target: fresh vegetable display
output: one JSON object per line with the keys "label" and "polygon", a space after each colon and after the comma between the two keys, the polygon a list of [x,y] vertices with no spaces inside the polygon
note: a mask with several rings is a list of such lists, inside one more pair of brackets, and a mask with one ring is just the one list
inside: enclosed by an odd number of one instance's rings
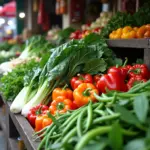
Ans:
{"label": "fresh vegetable display", "polygon": [[[10,111],[13,113],[21,113],[29,122],[35,131],[34,135],[36,140],[40,140],[38,150],[135,150],[149,150],[150,146],[149,142],[150,138],[149,134],[150,126],[149,122],[150,114],[149,104],[150,96],[150,71],[145,63],[137,62],[133,64],[127,64],[127,57],[124,64],[108,46],[105,38],[116,39],[149,38],[150,27],[148,19],[142,19],[149,15],[148,11],[150,4],[149,2],[133,15],[125,13],[118,13],[112,17],[112,13],[102,13],[95,23],[87,24],[83,31],[76,30],[70,27],[63,30],[55,29],[53,34],[49,32],[49,43],[44,36],[36,35],[27,40],[25,47],[19,58],[9,62],[10,70],[4,71],[1,80],[0,90],[6,101],[11,101]],[[31,59],[32,55],[36,59]],[[5,68],[5,65],[1,68]],[[139,17],[141,15],[144,17]]]}
{"label": "fresh vegetable display", "polygon": [[[112,57],[113,52],[107,47],[107,45],[104,40],[99,40],[99,36],[95,34],[91,34],[86,38],[80,41],[77,41],[73,40],[65,44],[51,50],[53,52],[52,53],[49,59],[41,72],[38,76],[38,80],[39,84],[35,87],[36,91],[37,91],[31,100],[27,97],[31,96],[27,96],[26,102],[29,102],[23,107],[22,112],[22,114],[26,116],[29,110],[34,106],[38,105],[40,103],[45,102],[50,99],[47,97],[51,94],[54,88],[60,86],[58,85],[64,84],[63,81],[65,81],[69,83],[71,78],[79,72],[95,74],[99,72],[104,72],[110,64],[110,61],[114,63],[115,61],[115,57],[116,56]],[[31,87],[34,83],[34,79],[32,84],[32,81],[30,84]]]}
{"label": "fresh vegetable display", "polygon": [[148,82],[142,83],[132,88],[127,92],[123,92],[111,91],[106,94],[99,95],[95,93],[94,95],[98,102],[96,103],[89,102],[88,104],[83,106],[76,110],[68,112],[59,116],[50,117],[54,120],[52,124],[44,128],[40,131],[35,133],[35,135],[40,135],[39,138],[42,137],[38,150],[47,149],[53,149],[57,150],[62,149],[71,149],[80,150],[92,148],[97,150],[100,146],[104,150],[108,149],[121,150],[121,149],[130,150],[132,149],[140,143],[141,144],[140,149],[149,149],[149,142],[145,142],[149,140],[149,124],[148,120],[149,116],[149,99],[150,79]]}

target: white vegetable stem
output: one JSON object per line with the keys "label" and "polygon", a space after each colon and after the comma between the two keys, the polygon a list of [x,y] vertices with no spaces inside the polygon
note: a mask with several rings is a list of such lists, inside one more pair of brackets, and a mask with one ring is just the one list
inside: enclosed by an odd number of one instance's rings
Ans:
{"label": "white vegetable stem", "polygon": [[18,113],[21,112],[22,109],[26,103],[25,98],[26,93],[28,89],[28,87],[24,87],[19,93],[16,97],[14,101],[13,102],[10,107],[10,111],[14,113]]}
{"label": "white vegetable stem", "polygon": [[38,90],[35,96],[23,107],[22,111],[22,115],[26,117],[28,113],[31,108],[36,106],[42,102],[44,98],[48,95],[49,91],[48,85],[48,81],[46,80],[43,84]]}

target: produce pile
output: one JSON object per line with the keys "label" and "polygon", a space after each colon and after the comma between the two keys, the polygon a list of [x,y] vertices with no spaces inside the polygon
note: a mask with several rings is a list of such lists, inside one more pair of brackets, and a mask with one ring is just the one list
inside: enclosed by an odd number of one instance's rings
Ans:
{"label": "produce pile", "polygon": [[[146,19],[145,16],[149,17],[150,4],[149,2],[132,16],[125,13],[117,13],[102,30],[100,34],[101,28],[97,28],[93,30],[86,30],[83,32],[69,28],[57,32],[57,38],[48,43],[43,36],[34,36],[27,41],[24,50],[17,60],[16,64],[10,62],[6,64],[14,67],[0,78],[0,90],[5,100],[12,102],[10,109],[11,113],[20,113],[27,118],[29,122],[35,131],[34,136],[35,140],[40,140],[40,144],[37,150],[69,150],[73,149],[78,150],[135,150],[150,150],[150,125],[149,121],[150,115],[149,103],[150,97],[150,71],[144,63],[127,64],[127,58],[125,58],[125,62],[117,57],[113,51],[109,48],[104,39],[109,37],[112,39],[123,38],[121,39],[136,38],[147,38],[150,31],[149,19]],[[139,17],[142,13],[143,17]]]}
{"label": "produce pile", "polygon": [[76,31],[71,33],[70,35],[70,39],[81,39],[85,37],[91,33],[95,33],[100,34],[103,27],[105,27],[111,18],[112,16],[112,12],[101,12],[100,15],[100,17],[96,19],[96,21],[94,22],[82,25],[81,29],[83,30],[76,30]]}
{"label": "produce pile", "polygon": [[0,44],[0,63],[10,60],[11,58],[15,58],[19,56],[24,46],[22,43],[21,45],[16,43],[15,44],[11,44],[7,42],[3,42],[1,43]]}
{"label": "produce pile", "polygon": [[[6,61],[4,59],[4,62],[0,64],[0,74],[7,74],[5,73],[10,72],[17,66],[23,64],[27,62],[31,59],[33,58],[35,59],[39,59],[44,55],[48,54],[48,57],[50,53],[50,49],[54,47],[55,47],[55,45],[50,43],[46,40],[44,36],[39,35],[35,35],[37,36],[34,36],[27,40],[25,45],[22,46],[24,47],[20,47],[24,49],[22,51],[18,56],[16,52],[16,59],[15,57]],[[8,53],[10,53],[16,50],[17,49],[17,45],[14,45],[9,51]],[[2,53],[1,51],[0,54]]]}
{"label": "produce pile", "polygon": [[150,38],[150,24],[146,24],[148,25],[144,25],[138,28],[139,27],[134,27],[132,28],[131,26],[127,26],[123,28],[120,28],[116,30],[109,34],[109,38],[112,39],[126,39],[141,38]]}
{"label": "produce pile", "polygon": [[136,27],[140,27],[142,26],[150,23],[150,1],[149,1],[143,5],[137,12],[132,15],[122,12],[117,12],[111,19],[106,26],[102,29],[101,34],[101,38],[108,38],[110,33],[113,31],[118,30],[116,29],[122,28],[127,26]]}
{"label": "produce pile", "polygon": [[[12,102],[10,109],[11,112],[16,113],[20,113],[26,117],[35,131],[35,140],[41,140],[41,142],[38,149],[57,149],[55,150],[64,149],[86,150],[91,149],[98,150],[99,148],[104,149],[111,149],[118,150],[122,149],[129,150],[134,148],[134,143],[141,143],[140,150],[149,147],[149,144],[145,143],[149,138],[149,125],[148,121],[149,113],[149,106],[150,74],[146,64],[141,64],[127,65],[127,58],[123,64],[122,59],[118,59],[111,49],[108,48],[105,40],[100,39],[101,36],[93,33],[80,40],[71,40],[57,47],[49,49],[49,53],[37,60],[32,59],[23,64],[19,65],[9,73],[1,78],[1,91],[6,100]],[[28,44],[23,54],[34,52],[36,55],[35,44],[32,48],[32,44]],[[39,51],[37,51],[37,55],[39,55]]]}

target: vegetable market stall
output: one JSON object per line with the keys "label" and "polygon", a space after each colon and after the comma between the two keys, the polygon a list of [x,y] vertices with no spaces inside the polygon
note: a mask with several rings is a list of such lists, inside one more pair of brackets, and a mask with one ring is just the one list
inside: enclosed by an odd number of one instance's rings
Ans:
{"label": "vegetable market stall", "polygon": [[[6,136],[8,145],[8,149],[16,150],[20,147],[18,147],[16,136],[17,138],[19,134],[20,135],[22,140],[23,140],[27,149],[28,150],[37,150],[39,143],[40,142],[35,142],[32,135],[33,135],[34,131],[33,129],[26,119],[27,118],[25,118],[19,114],[16,115],[10,112],[10,104],[12,103],[6,102],[4,101],[6,109],[6,111],[5,120],[0,119],[0,124]],[[135,51],[138,51],[138,49],[143,49],[144,53],[144,61],[150,68],[150,59],[149,61],[150,55],[150,40],[148,39],[133,39],[128,40],[107,40],[107,43],[112,49],[113,47],[118,48],[132,48],[134,52]],[[4,117],[1,112],[1,116],[0,118]],[[2,113],[2,107],[0,110],[1,110]],[[120,49],[120,51],[124,51],[122,50]],[[1,100],[3,99],[1,96]]]}

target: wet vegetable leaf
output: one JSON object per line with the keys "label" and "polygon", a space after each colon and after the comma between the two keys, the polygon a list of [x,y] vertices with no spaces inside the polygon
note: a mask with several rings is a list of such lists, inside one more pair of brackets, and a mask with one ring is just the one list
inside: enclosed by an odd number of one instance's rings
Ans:
{"label": "wet vegetable leaf", "polygon": [[94,58],[96,59],[91,59],[93,60],[89,61],[86,63],[83,71],[90,74],[96,74],[98,72],[104,72],[105,71],[107,66],[106,62],[102,59]]}
{"label": "wet vegetable leaf", "polygon": [[135,113],[140,122],[145,123],[147,116],[149,107],[149,103],[147,97],[145,95],[141,95],[137,97],[136,96],[133,104]]}
{"label": "wet vegetable leaf", "polygon": [[115,111],[121,114],[120,118],[121,116],[121,120],[122,120],[128,123],[135,125],[139,124],[139,122],[135,115],[130,112],[130,111],[123,107],[118,105],[115,106]]}
{"label": "wet vegetable leaf", "polygon": [[138,139],[128,142],[124,149],[125,150],[146,150],[145,140],[143,139]]}

